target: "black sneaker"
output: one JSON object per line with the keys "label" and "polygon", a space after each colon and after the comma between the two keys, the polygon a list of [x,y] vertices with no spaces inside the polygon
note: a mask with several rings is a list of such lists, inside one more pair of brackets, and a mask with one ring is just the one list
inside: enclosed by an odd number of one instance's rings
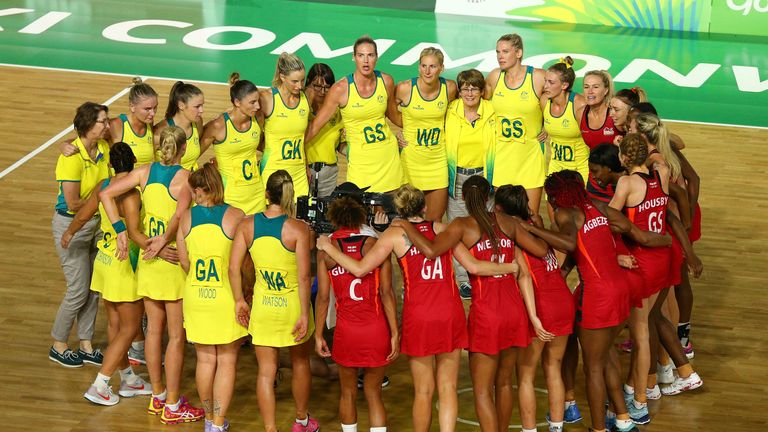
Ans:
{"label": "black sneaker", "polygon": [[83,366],[83,360],[74,352],[70,349],[66,349],[63,353],[59,353],[54,347],[51,347],[49,354],[49,359],[60,364],[65,367],[72,368],[78,368]]}
{"label": "black sneaker", "polygon": [[[364,385],[364,377],[362,374],[358,376],[358,381],[357,386],[358,384],[358,389],[363,389]],[[381,386],[383,388],[388,387],[390,384],[390,380],[388,376],[384,376]]]}
{"label": "black sneaker", "polygon": [[89,353],[79,348],[77,355],[82,359],[82,363],[89,363],[95,365],[102,365],[103,359],[103,355],[99,349],[95,349]]}
{"label": "black sneaker", "polygon": [[463,300],[467,300],[471,299],[471,296],[472,288],[469,282],[461,282],[459,285],[459,292],[460,296]]}

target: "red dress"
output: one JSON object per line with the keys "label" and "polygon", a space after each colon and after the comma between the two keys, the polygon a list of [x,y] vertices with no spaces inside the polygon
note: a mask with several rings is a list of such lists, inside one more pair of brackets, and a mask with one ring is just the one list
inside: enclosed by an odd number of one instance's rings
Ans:
{"label": "red dress", "polygon": [[588,115],[590,108],[587,104],[584,110],[580,125],[581,134],[584,141],[590,149],[590,150],[603,143],[613,143],[615,136],[620,133],[615,128],[612,117],[607,113],[603,125],[597,129],[592,129],[588,123]]}
{"label": "red dress", "polygon": [[[658,171],[654,170],[650,174],[638,173],[632,174],[642,177],[646,184],[646,193],[644,198],[638,205],[624,208],[624,212],[630,220],[641,230],[654,232],[660,234],[666,234],[667,230],[665,217],[667,209],[668,195],[664,193]],[[646,298],[658,292],[662,289],[670,286],[670,263],[672,256],[672,248],[667,246],[651,248],[641,246],[631,241],[628,245],[631,253],[636,259],[639,269],[645,281],[645,291],[641,298]]]}
{"label": "red dress", "polygon": [[[494,355],[505,349],[512,347],[525,347],[530,344],[529,321],[515,276],[511,275],[485,276],[470,275],[472,287],[472,301],[469,314],[469,351]],[[490,239],[484,233],[481,238],[470,250],[473,256],[479,260],[507,263],[513,262],[515,255],[514,243],[494,226],[499,241],[498,254],[494,252]]]}
{"label": "red dress", "polygon": [[[468,347],[467,323],[463,306],[455,281],[453,272],[452,255],[450,251],[433,260],[426,258],[414,245],[403,256],[398,258],[404,281],[404,297],[402,314],[401,353],[411,356],[419,357],[451,352],[457,349],[463,349]],[[425,221],[414,225],[427,239],[433,240],[435,236],[432,222]]]}
{"label": "red dress", "polygon": [[616,326],[625,321],[629,314],[630,300],[626,277],[623,269],[618,265],[613,237],[606,217],[590,204],[584,209],[585,217],[584,225],[577,232],[577,248],[573,253],[578,269],[581,283],[577,291],[577,304],[576,321],[582,328],[597,329]]}
{"label": "red dress", "polygon": [[550,247],[545,258],[539,258],[524,252],[524,257],[528,266],[533,282],[537,315],[544,329],[558,336],[568,335],[572,333],[575,315],[575,303],[574,298],[561,274],[554,252]]}
{"label": "red dress", "polygon": [[[387,364],[386,358],[389,354],[391,349],[390,343],[391,335],[388,323],[382,307],[379,292],[379,270],[377,269],[361,278],[357,278],[337,264],[328,271],[336,299],[337,322],[334,334],[332,349],[332,358],[337,364],[347,367],[380,367]],[[368,236],[338,237],[339,248],[346,254],[358,260],[362,258],[362,247]]]}

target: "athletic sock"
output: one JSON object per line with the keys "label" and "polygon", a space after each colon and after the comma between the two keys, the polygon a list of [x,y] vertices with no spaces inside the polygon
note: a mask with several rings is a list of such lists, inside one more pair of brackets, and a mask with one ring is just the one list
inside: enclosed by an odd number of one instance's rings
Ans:
{"label": "athletic sock", "polygon": [[690,322],[681,323],[677,325],[677,331],[678,337],[682,346],[686,346],[689,342],[690,326]]}
{"label": "athletic sock", "polygon": [[179,409],[181,401],[181,399],[178,399],[176,403],[170,404],[166,404],[166,407],[172,411],[176,411]]}
{"label": "athletic sock", "polygon": [[370,432],[387,432],[387,427],[385,426],[383,427],[372,427],[370,428]]}
{"label": "athletic sock", "polygon": [[565,401],[565,409],[568,409],[570,406],[575,405],[576,405],[576,401],[574,400],[568,400],[570,401]]}
{"label": "athletic sock", "polygon": [[301,424],[302,426],[306,426],[308,425],[309,415],[307,415],[307,416],[304,420],[296,418],[295,421],[297,423]]}
{"label": "athletic sock", "polygon": [[632,403],[633,403],[635,408],[638,409],[642,409],[643,407],[647,407],[647,402],[643,402],[636,400],[638,399],[633,399]]}
{"label": "athletic sock", "polygon": [[139,377],[133,371],[131,366],[128,366],[126,369],[120,370],[120,373],[121,381],[124,382],[128,383],[130,385],[138,381]]}
{"label": "athletic sock", "polygon": [[536,428],[530,429],[522,428],[521,431],[524,432],[537,432],[537,429]]}
{"label": "athletic sock", "polygon": [[102,390],[102,391],[107,389],[109,385],[110,376],[104,375],[100,373],[98,373],[96,378],[93,383],[97,388],[98,390]]}
{"label": "athletic sock", "polygon": [[167,397],[167,389],[165,389],[162,393],[156,394],[153,393],[152,396],[153,397],[158,399],[162,401],[165,401]]}
{"label": "athletic sock", "polygon": [[617,422],[620,421],[630,421],[631,423],[630,415],[629,417],[628,411],[627,413],[617,414],[616,413]]}
{"label": "athletic sock", "polygon": [[135,350],[139,350],[140,351],[144,350],[144,347],[145,341],[143,340],[139,341],[135,341],[131,343],[131,347]]}
{"label": "athletic sock", "polygon": [[[562,431],[564,422],[560,421],[562,422],[550,422],[549,424],[549,428],[550,432],[555,431]],[[531,430],[535,431],[538,429],[533,429]]]}
{"label": "athletic sock", "polygon": [[688,377],[694,372],[692,367],[689,363],[678,367],[678,374],[680,378],[686,378]]}
{"label": "athletic sock", "polygon": [[618,419],[617,417],[616,423],[617,429],[622,430],[628,430],[633,426],[633,422],[629,419],[625,420],[626,419]]}
{"label": "athletic sock", "polygon": [[343,424],[342,422],[341,427],[341,431],[344,432],[358,432],[357,425],[357,423],[353,424]]}
{"label": "athletic sock", "polygon": [[634,394],[635,392],[634,387],[628,385],[627,383],[623,384],[623,390],[625,394]]}

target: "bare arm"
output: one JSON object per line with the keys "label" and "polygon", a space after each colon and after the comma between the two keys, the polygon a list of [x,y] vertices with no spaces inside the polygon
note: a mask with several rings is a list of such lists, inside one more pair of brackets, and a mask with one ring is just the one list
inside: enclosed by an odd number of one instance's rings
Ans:
{"label": "bare arm", "polygon": [[558,209],[555,213],[555,219],[561,231],[557,232],[531,225],[523,225],[523,228],[529,232],[541,238],[554,248],[563,252],[570,253],[576,249],[578,229],[569,213],[568,209]]}
{"label": "bare arm", "polygon": [[98,191],[100,190],[103,183],[103,181],[98,183],[94,189],[94,191],[83,204],[74,216],[67,229],[63,234],[60,241],[63,248],[67,248],[72,237],[95,215],[98,210]]}
{"label": "bare arm", "polygon": [[228,272],[230,284],[235,302],[235,312],[238,323],[247,328],[249,323],[250,313],[250,308],[244,298],[242,286],[241,273],[242,264],[251,242],[248,238],[253,236],[252,230],[253,218],[249,217],[242,220],[238,225],[235,234],[230,254],[230,259]]}
{"label": "bare arm", "polygon": [[696,279],[700,276],[703,270],[703,264],[696,254],[689,240],[687,232],[678,217],[671,212],[667,212],[666,220],[669,224],[670,229],[679,241],[683,249],[689,271]]}
{"label": "bare arm", "polygon": [[329,236],[319,236],[317,243],[318,249],[324,252],[338,264],[357,277],[362,277],[369,273],[386,261],[387,261],[394,248],[394,243],[397,234],[390,228],[384,232],[379,240],[374,243],[370,250],[366,252],[362,259],[358,260],[344,253],[332,245]]}
{"label": "bare arm", "polygon": [[498,82],[500,75],[501,70],[498,68],[494,68],[488,75],[485,81],[485,86],[484,91],[483,98],[487,100],[491,100],[494,90]]}
{"label": "bare arm", "polygon": [[697,205],[701,181],[699,176],[687,159],[679,150],[675,149],[675,151],[680,161],[681,165],[682,175],[686,181],[687,185],[686,189],[687,191],[691,215],[693,217]]}
{"label": "bare arm", "polygon": [[400,340],[399,329],[397,321],[396,302],[394,291],[392,287],[392,275],[391,262],[385,259],[380,268],[379,277],[379,290],[383,307],[389,326],[391,334],[391,350],[386,360],[390,362],[394,361],[399,354],[400,344]]}
{"label": "bare arm", "polygon": [[399,98],[403,82],[395,86],[393,79],[389,74],[382,74],[382,76],[388,96],[386,114],[387,118],[395,125],[402,128],[402,115],[398,108],[398,104],[403,100]]}
{"label": "bare arm", "polygon": [[188,208],[181,217],[176,237],[176,246],[178,251],[180,264],[185,273],[189,273],[190,264],[187,247],[186,248],[185,237],[189,231],[191,223],[191,214]]}
{"label": "bare arm", "polygon": [[484,276],[493,276],[505,274],[517,274],[519,269],[517,262],[505,263],[498,263],[476,259],[469,251],[463,243],[459,242],[453,249],[453,255],[468,272],[475,275]]}
{"label": "bare arm", "polygon": [[641,230],[633,223],[621,212],[609,206],[598,207],[605,215],[608,219],[612,232],[622,233],[627,235],[639,244],[645,247],[654,247],[669,246],[671,243],[671,238],[667,235],[662,235],[653,232]]}
{"label": "bare arm", "polygon": [[503,232],[509,237],[515,241],[515,243],[532,255],[542,258],[547,254],[549,247],[545,241],[532,235],[521,225],[528,225],[518,218],[509,216],[502,213],[497,213],[497,220]]}
{"label": "bare arm", "polygon": [[325,262],[324,252],[320,251],[317,256],[317,267],[318,289],[315,304],[315,348],[317,353],[320,357],[327,358],[331,356],[331,352],[323,335],[329,306],[331,283]]}
{"label": "bare arm", "polygon": [[677,205],[680,220],[688,231],[691,226],[691,221],[692,213],[688,198],[688,192],[681,186],[675,183],[669,183],[669,197],[674,200]]}
{"label": "bare arm", "polygon": [[310,235],[308,226],[302,222],[292,220],[294,227],[297,231],[296,246],[295,250],[297,265],[299,296],[301,308],[301,316],[294,327],[293,332],[296,343],[304,338],[307,332],[310,307],[310,287],[311,283],[310,246]]}
{"label": "bare arm", "polygon": [[422,235],[408,220],[396,219],[392,224],[403,229],[410,240],[414,244],[418,250],[428,258],[433,259],[441,255],[454,247],[457,243],[461,242],[463,235],[463,222],[462,218],[457,218],[449,224],[445,230],[440,233],[431,241]]}
{"label": "bare arm", "polygon": [[212,145],[225,139],[226,135],[226,130],[223,116],[220,116],[215,119],[207,123],[204,128],[200,139],[201,153],[202,154]]}
{"label": "bare arm", "polygon": [[347,98],[348,84],[346,79],[342,79],[334,84],[330,90],[323,104],[318,111],[313,119],[309,124],[305,133],[304,143],[310,142],[319,132],[322,128],[335,114],[336,110],[340,108],[343,101]]}
{"label": "bare arm", "polygon": [[543,341],[551,341],[554,337],[554,335],[546,331],[543,327],[537,315],[532,279],[526,262],[523,253],[519,247],[515,246],[515,259],[520,268],[517,279],[523,300],[525,304],[529,319],[535,330],[538,337]]}

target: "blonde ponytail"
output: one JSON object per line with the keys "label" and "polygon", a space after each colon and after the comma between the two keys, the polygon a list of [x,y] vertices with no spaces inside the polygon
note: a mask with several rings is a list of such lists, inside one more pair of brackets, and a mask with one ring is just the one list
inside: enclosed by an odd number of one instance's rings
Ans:
{"label": "blonde ponytail", "polygon": [[181,128],[174,126],[168,126],[161,132],[159,154],[161,162],[165,165],[171,165],[175,164],[178,155],[184,153],[186,146],[186,134]]}

